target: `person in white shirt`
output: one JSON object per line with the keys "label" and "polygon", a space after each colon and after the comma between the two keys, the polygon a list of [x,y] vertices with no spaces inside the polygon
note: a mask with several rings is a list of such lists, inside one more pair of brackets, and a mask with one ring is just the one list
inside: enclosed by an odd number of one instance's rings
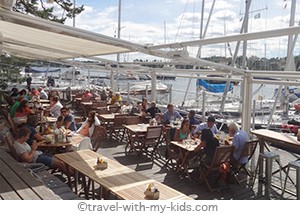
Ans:
{"label": "person in white shirt", "polygon": [[50,100],[50,114],[54,117],[58,118],[61,114],[61,108],[64,106],[60,103],[59,98],[58,96],[53,96],[55,97],[51,97]]}
{"label": "person in white shirt", "polygon": [[38,91],[40,94],[39,95],[40,99],[43,99],[48,100],[48,95],[47,94],[41,86],[40,88],[39,86]]}

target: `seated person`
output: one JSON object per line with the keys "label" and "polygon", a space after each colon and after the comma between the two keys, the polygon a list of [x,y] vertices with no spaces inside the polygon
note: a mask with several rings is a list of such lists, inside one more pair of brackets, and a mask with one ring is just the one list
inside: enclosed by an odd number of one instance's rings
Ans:
{"label": "seated person", "polygon": [[190,122],[190,126],[196,125],[200,124],[199,120],[195,118],[196,111],[194,110],[190,110],[188,114],[188,117]]}
{"label": "seated person", "polygon": [[65,107],[62,107],[60,111],[61,111],[61,115],[63,118],[63,127],[64,125],[65,129],[68,129],[72,131],[76,131],[77,130],[76,128],[76,124],[74,116],[71,114],[70,113],[69,108]]}
{"label": "seated person", "polygon": [[152,117],[150,118],[155,118],[155,114],[157,113],[161,113],[160,109],[157,107],[156,106],[156,102],[154,101],[151,102],[151,107],[146,110],[146,113],[150,115]]}
{"label": "seated person", "polygon": [[17,127],[18,126],[26,122],[29,115],[34,114],[34,111],[30,110],[32,109],[28,107],[28,100],[22,100],[20,104],[15,113],[15,115],[13,119],[13,120]]}
{"label": "seated person", "polygon": [[30,135],[30,130],[27,128],[23,127],[19,129],[18,133],[17,138],[14,144],[14,147],[19,158],[22,162],[35,163],[42,163],[52,168],[58,168],[62,170],[64,172],[66,172],[66,169],[65,164],[58,159],[49,155],[47,155],[42,152],[37,150],[38,145],[39,144],[35,141],[34,140],[32,146],[28,145],[27,141]]}
{"label": "seated person", "polygon": [[54,96],[50,98],[50,113],[53,117],[57,117],[56,118],[60,116],[61,112],[61,108],[64,106],[60,103],[59,98],[58,96]]}
{"label": "seated person", "polygon": [[178,111],[174,111],[174,105],[172,104],[168,104],[167,106],[167,110],[168,111],[164,112],[163,117],[163,124],[170,124],[171,121],[181,120],[182,118]]}
{"label": "seated person", "polygon": [[79,133],[84,136],[91,137],[94,131],[96,125],[100,125],[100,122],[97,116],[95,111],[90,111],[86,120],[82,125],[76,132]]}
{"label": "seated person", "polygon": [[209,116],[207,122],[202,123],[197,126],[193,132],[193,136],[194,138],[198,138],[200,136],[203,129],[207,128],[211,130],[213,134],[217,134],[218,132],[217,126],[215,124],[215,118],[213,116]]}
{"label": "seated person", "polygon": [[120,94],[120,93],[117,92],[115,95],[116,96],[112,96],[110,104],[113,105],[116,103],[119,103],[120,104],[122,100],[122,98]]}
{"label": "seated person", "polygon": [[219,141],[214,136],[210,129],[205,128],[205,129],[202,130],[201,139],[200,137],[201,142],[200,143],[194,150],[194,151],[189,153],[188,158],[190,160],[189,162],[192,166],[199,167],[199,163],[202,162],[206,164],[206,165],[210,165],[213,159],[216,148],[220,145]]}
{"label": "seated person", "polygon": [[19,96],[23,97],[27,100],[29,101],[31,99],[29,95],[27,93],[26,89],[21,89],[23,90],[19,91]]}
{"label": "seated person", "polygon": [[11,97],[18,97],[19,96],[19,92],[18,88],[13,87],[10,92],[9,95]]}
{"label": "seated person", "polygon": [[210,164],[212,162],[216,148],[220,145],[219,141],[215,138],[213,133],[212,133],[211,129],[205,128],[202,131],[200,141],[201,139],[201,142],[195,149],[196,154],[202,150],[203,152],[201,158],[206,164]]}
{"label": "seated person", "polygon": [[82,97],[91,97],[89,98],[93,97],[93,95],[88,88],[87,90],[86,88],[84,95],[83,93]]}
{"label": "seated person", "polygon": [[40,98],[41,99],[48,100],[48,95],[41,86],[40,88],[39,86],[38,90]]}
{"label": "seated person", "polygon": [[62,115],[58,117],[56,123],[56,128],[61,128],[62,127],[64,122],[63,121],[64,117]]}
{"label": "seated person", "polygon": [[174,140],[179,141],[184,140],[182,139],[187,139],[190,131],[189,130],[189,120],[185,118],[182,122],[181,125],[182,126],[178,129],[176,129],[174,136]]}
{"label": "seated person", "polygon": [[23,127],[28,128],[30,131],[30,135],[27,141],[26,141],[30,146],[32,145],[34,141],[36,141],[38,142],[43,140],[43,135],[36,131],[36,128],[38,124],[38,116],[34,115],[30,115],[32,116],[29,116],[26,123],[20,126]]}
{"label": "seated person", "polygon": [[138,106],[138,111],[141,115],[145,116],[143,115],[146,115],[147,107],[147,99],[145,98],[143,98],[142,101]]}
{"label": "seated person", "polygon": [[100,96],[102,101],[107,101],[107,97],[108,97],[106,93],[106,91],[104,88],[101,92]]}
{"label": "seated person", "polygon": [[[234,122],[230,122],[227,126],[228,127],[229,137],[230,137],[232,141],[231,141],[234,146],[233,158],[232,162],[233,164],[239,159],[244,147],[245,142],[249,141],[249,137],[246,131],[240,130],[238,124]],[[240,161],[239,160],[240,164],[244,164],[248,162],[248,157],[246,156],[244,157],[242,157]],[[230,144],[226,139],[225,144]]]}
{"label": "seated person", "polygon": [[22,100],[26,100],[25,99],[23,96],[19,96],[16,101],[13,105],[14,106],[11,106],[10,110],[10,114],[13,119],[18,108],[19,107]]}

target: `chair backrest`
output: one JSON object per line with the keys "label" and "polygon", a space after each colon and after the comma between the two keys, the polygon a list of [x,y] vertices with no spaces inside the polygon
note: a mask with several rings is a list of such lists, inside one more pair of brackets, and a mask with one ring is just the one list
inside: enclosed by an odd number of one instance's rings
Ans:
{"label": "chair backrest", "polygon": [[96,100],[94,102],[93,100],[92,108],[105,107],[107,107],[107,102],[106,101]]}
{"label": "chair backrest", "polygon": [[112,113],[117,113],[121,110],[121,106],[109,106],[109,112]]}
{"label": "chair backrest", "polygon": [[17,128],[13,120],[8,111],[8,110],[5,109],[1,109],[0,113],[1,111],[1,113],[6,119],[10,127],[10,129],[13,135],[16,136],[17,134]]}
{"label": "chair backrest", "polygon": [[94,132],[93,130],[92,138],[100,136],[106,136],[105,132],[104,134],[105,128],[104,127],[99,125],[95,125]]}
{"label": "chair backrest", "polygon": [[132,125],[141,123],[141,118],[138,116],[126,116],[126,125]]}
{"label": "chair backrest", "polygon": [[217,169],[219,169],[220,165],[226,162],[230,162],[230,157],[231,159],[234,150],[234,146],[232,145],[221,145],[223,146],[218,146],[215,151],[214,156],[207,173],[208,175],[208,173]]}
{"label": "chair backrest", "polygon": [[161,136],[163,128],[163,126],[149,126],[148,128],[147,126],[146,139],[159,139]]}
{"label": "chair backrest", "polygon": [[103,107],[99,108],[99,107],[96,109],[94,110],[99,114],[108,114],[109,112],[107,108],[108,107]]}
{"label": "chair backrest", "polygon": [[148,128],[147,126],[147,131],[144,139],[143,144],[145,147],[150,147],[148,146],[157,147],[159,144],[161,139],[162,129],[163,131],[163,126],[149,126]]}
{"label": "chair backrest", "polygon": [[125,123],[126,125],[126,117],[129,115],[125,114],[118,114],[114,116],[113,126],[114,128],[118,127],[122,127]]}
{"label": "chair backrest", "polygon": [[12,156],[17,160],[19,160],[19,158],[17,154],[13,145],[14,145],[14,141],[15,141],[13,136],[9,129],[8,128],[4,128],[0,133],[0,137],[2,141],[6,144]]}
{"label": "chair backrest", "polygon": [[253,140],[245,142],[243,149],[239,158],[237,161],[239,161],[244,157],[248,157],[248,161],[250,160],[255,152],[258,142],[258,140]]}

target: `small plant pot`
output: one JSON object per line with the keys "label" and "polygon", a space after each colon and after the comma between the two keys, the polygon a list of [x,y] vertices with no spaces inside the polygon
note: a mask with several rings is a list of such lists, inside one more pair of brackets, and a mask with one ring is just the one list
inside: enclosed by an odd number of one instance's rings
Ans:
{"label": "small plant pot", "polygon": [[106,162],[102,163],[101,163],[94,166],[95,170],[103,170],[107,168],[108,167],[108,163]]}
{"label": "small plant pot", "polygon": [[156,200],[160,199],[159,198],[159,194],[160,195],[159,191],[153,192],[152,192],[148,190],[147,189],[144,193],[147,199]]}

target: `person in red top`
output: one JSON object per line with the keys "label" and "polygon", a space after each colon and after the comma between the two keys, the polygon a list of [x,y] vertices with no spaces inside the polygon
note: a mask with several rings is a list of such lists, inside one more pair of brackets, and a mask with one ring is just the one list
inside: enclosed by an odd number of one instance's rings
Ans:
{"label": "person in red top", "polygon": [[33,114],[33,112],[28,106],[28,101],[26,100],[22,100],[18,108],[17,109],[16,114],[15,112],[15,117],[24,117],[30,114]]}
{"label": "person in red top", "polygon": [[91,91],[87,89],[83,95],[82,97],[93,97],[92,93],[89,92]]}

